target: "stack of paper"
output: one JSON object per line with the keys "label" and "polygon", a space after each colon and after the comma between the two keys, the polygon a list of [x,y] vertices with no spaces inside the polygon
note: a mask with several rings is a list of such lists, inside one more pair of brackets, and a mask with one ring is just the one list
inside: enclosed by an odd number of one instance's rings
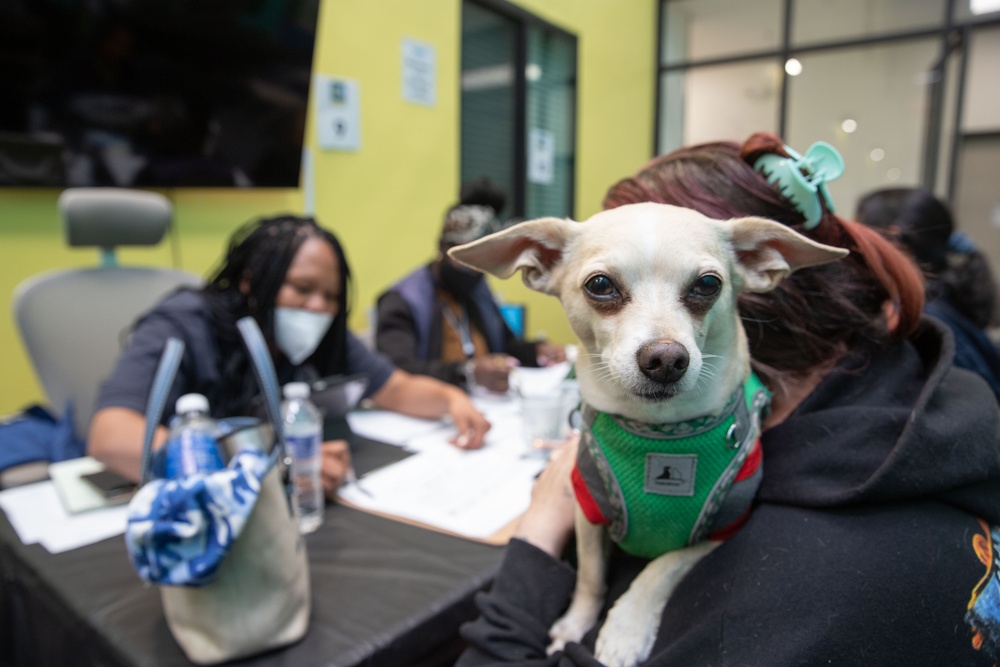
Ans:
{"label": "stack of paper", "polygon": [[0,491],[0,505],[24,545],[39,543],[51,553],[58,553],[94,543],[113,536],[123,534],[126,526],[127,505],[71,514],[61,500],[51,480]]}

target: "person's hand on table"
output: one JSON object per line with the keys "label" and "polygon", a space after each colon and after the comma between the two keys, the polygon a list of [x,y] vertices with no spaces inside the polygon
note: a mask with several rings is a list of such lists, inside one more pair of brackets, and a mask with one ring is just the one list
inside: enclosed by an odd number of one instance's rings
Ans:
{"label": "person's hand on table", "polygon": [[335,499],[338,488],[343,484],[351,465],[351,457],[348,443],[344,440],[335,440],[321,443],[321,477],[325,495],[331,500]]}
{"label": "person's hand on table", "polygon": [[536,344],[536,355],[538,366],[548,366],[560,363],[567,360],[566,350],[564,346],[546,341],[541,341]]}
{"label": "person's hand on table", "polygon": [[476,358],[472,360],[472,378],[474,383],[496,393],[506,393],[509,388],[509,375],[512,369],[520,364],[516,358],[502,354],[491,354],[486,356]]}
{"label": "person's hand on table", "polygon": [[476,449],[483,446],[485,435],[492,426],[487,420],[475,407],[466,393],[457,389],[449,394],[448,412],[457,431],[456,436],[448,440],[455,446],[465,449]]}
{"label": "person's hand on table", "polygon": [[579,436],[578,432],[570,438],[566,445],[551,451],[549,462],[535,482],[529,507],[521,517],[513,536],[527,541],[555,558],[560,558],[574,531],[576,501],[571,478],[577,455]]}

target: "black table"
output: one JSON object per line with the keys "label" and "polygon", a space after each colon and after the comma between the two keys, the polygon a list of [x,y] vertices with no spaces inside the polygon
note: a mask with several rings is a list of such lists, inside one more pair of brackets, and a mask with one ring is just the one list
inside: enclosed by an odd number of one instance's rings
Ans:
{"label": "black table", "polygon": [[[460,645],[456,635],[459,625],[474,616],[472,597],[489,584],[499,564],[503,549],[400,523],[339,505],[328,505],[324,524],[307,538],[313,605],[309,632],[300,643],[257,657],[228,664],[262,666],[449,665]],[[191,665],[173,639],[163,617],[158,590],[141,582],[128,560],[122,536],[54,556],[39,545],[23,545],[4,515],[0,514],[0,665],[41,667],[49,665],[156,666]],[[362,440],[354,457],[358,474],[403,455],[399,449]]]}

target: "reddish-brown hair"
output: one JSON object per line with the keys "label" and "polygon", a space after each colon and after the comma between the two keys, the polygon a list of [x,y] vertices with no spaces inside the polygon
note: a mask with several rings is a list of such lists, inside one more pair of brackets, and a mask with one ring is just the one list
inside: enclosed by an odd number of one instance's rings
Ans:
{"label": "reddish-brown hair", "polygon": [[[733,142],[717,142],[687,147],[653,159],[635,175],[617,182],[607,193],[603,204],[606,209],[633,203],[654,202],[690,207],[712,218],[725,219],[754,215],[781,222],[818,242],[851,250],[845,259],[797,271],[769,293],[740,295],[739,308],[750,344],[754,369],[769,386],[783,377],[800,376],[836,358],[846,348],[860,351],[910,336],[917,327],[923,307],[923,285],[920,269],[902,252],[876,232],[861,224],[838,217],[824,207],[823,218],[815,228],[805,231],[803,215],[752,167],[764,152],[788,156],[780,139],[771,133],[755,133],[742,146]],[[886,303],[891,304],[892,317],[886,317]]]}

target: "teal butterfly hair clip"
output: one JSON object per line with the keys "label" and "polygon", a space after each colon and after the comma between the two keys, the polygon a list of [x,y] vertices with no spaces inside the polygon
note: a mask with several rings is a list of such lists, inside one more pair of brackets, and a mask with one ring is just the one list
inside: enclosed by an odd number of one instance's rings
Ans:
{"label": "teal butterfly hair clip", "polygon": [[833,203],[825,184],[840,177],[844,172],[844,162],[838,151],[827,142],[815,142],[803,157],[785,145],[789,158],[772,153],[764,154],[754,163],[754,170],[763,174],[771,185],[777,188],[796,208],[806,219],[804,228],[808,230],[817,227],[822,217],[822,198],[830,212],[834,211]]}

